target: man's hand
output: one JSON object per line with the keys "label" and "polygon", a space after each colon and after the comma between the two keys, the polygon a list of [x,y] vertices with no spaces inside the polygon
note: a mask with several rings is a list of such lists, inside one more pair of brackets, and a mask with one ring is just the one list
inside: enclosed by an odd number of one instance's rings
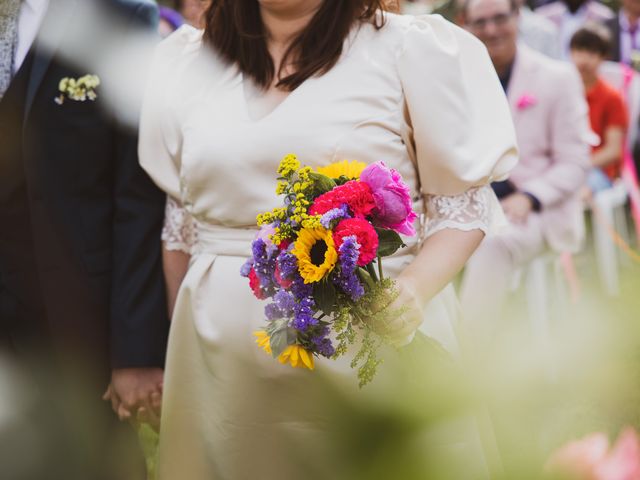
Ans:
{"label": "man's hand", "polygon": [[104,400],[111,401],[112,408],[121,420],[127,420],[145,422],[157,429],[159,425],[163,379],[163,370],[159,368],[128,368],[113,370],[110,384],[103,398]]}
{"label": "man's hand", "polygon": [[533,209],[532,199],[528,195],[518,192],[507,196],[501,200],[501,204],[508,219],[514,223],[522,224],[526,222],[529,215]]}

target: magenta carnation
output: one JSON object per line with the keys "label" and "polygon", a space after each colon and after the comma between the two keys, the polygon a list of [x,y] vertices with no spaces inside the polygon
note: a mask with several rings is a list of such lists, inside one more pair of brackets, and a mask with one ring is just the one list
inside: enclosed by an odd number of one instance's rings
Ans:
{"label": "magenta carnation", "polygon": [[346,183],[344,185],[338,186],[316,198],[309,210],[309,215],[323,215],[329,211],[341,207],[346,204],[354,217],[366,217],[377,207],[370,188],[368,184],[354,180]]}
{"label": "magenta carnation", "polygon": [[377,162],[365,168],[361,174],[360,181],[369,185],[373,196],[376,208],[373,212],[373,220],[375,225],[384,228],[390,229],[409,236],[416,234],[413,224],[417,216],[412,207],[410,189],[404,182],[401,176],[396,170],[388,168],[383,162]]}
{"label": "magenta carnation", "polygon": [[373,261],[377,256],[379,241],[377,233],[371,224],[364,219],[356,218],[343,220],[338,224],[334,230],[333,235],[336,249],[339,250],[344,241],[345,237],[356,236],[356,242],[360,245],[359,256],[356,264],[363,267]]}

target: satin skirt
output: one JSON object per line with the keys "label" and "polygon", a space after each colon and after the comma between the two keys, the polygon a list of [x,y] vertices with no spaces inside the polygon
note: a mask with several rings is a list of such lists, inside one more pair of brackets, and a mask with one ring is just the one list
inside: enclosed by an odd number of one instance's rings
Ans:
{"label": "satin skirt", "polygon": [[[387,451],[406,440],[398,437],[387,449],[389,431],[402,438],[394,423],[412,425],[394,394],[405,388],[396,372],[384,363],[378,375],[370,385],[360,389],[348,355],[338,360],[318,359],[314,372],[282,365],[256,346],[252,332],[264,325],[264,303],[255,298],[239,272],[248,255],[249,231],[234,239],[238,232],[223,232],[228,238],[221,241],[219,231],[208,242],[206,236],[199,235],[205,246],[194,256],[177,298],[170,334],[166,366],[158,470],[160,480],[269,480],[327,478],[375,478],[365,472],[371,463],[358,452],[375,439],[364,451]],[[470,418],[448,418],[429,422],[423,433],[408,427],[411,447],[401,451],[416,458],[394,459],[402,465],[385,465],[375,468],[378,473],[389,467],[394,474],[415,460],[420,463],[453,455],[447,462],[469,463],[482,470],[483,459],[477,433]],[[448,287],[427,306],[422,332],[435,339],[455,357],[457,350],[454,319],[459,315],[453,287]],[[398,271],[412,258],[407,256],[387,261],[388,272]],[[397,366],[404,360],[396,358],[388,364]]]}

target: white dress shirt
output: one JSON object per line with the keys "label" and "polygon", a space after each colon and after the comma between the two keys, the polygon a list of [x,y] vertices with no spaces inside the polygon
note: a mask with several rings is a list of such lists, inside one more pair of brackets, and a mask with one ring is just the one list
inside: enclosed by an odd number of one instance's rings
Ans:
{"label": "white dress shirt", "polygon": [[573,35],[588,19],[588,14],[587,3],[585,2],[574,14],[568,9],[564,12],[560,28],[560,36],[561,44],[563,47],[562,58],[566,60],[570,60],[570,51],[569,49],[570,41]]}
{"label": "white dress shirt", "polygon": [[559,29],[554,23],[541,15],[533,11],[528,6],[524,5],[520,8],[519,29],[519,39],[528,46],[552,58],[560,59],[561,57],[559,34]]}
{"label": "white dress shirt", "polygon": [[18,27],[18,42],[15,59],[15,72],[19,69],[27,55],[38,33],[41,24],[49,4],[49,0],[23,0],[20,13]]}

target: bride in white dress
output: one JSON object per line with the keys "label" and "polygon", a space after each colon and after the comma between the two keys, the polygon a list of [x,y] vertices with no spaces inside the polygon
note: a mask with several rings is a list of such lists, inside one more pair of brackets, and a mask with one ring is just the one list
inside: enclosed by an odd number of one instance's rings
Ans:
{"label": "bride in white dress", "polygon": [[[276,206],[275,173],[282,156],[294,152],[303,163],[316,167],[345,159],[370,163],[381,160],[401,173],[412,189],[415,211],[422,212],[419,239],[406,239],[409,246],[386,264],[405,295],[415,298],[417,306],[398,325],[418,328],[453,352],[456,348],[455,322],[458,304],[449,284],[485,235],[501,218],[501,210],[488,182],[505,177],[516,161],[515,139],[506,100],[484,47],[473,37],[437,16],[405,17],[378,10],[384,2],[361,0],[212,0],[205,32],[185,26],[159,45],[142,114],[139,152],[142,166],[170,198],[165,237],[168,282],[180,286],[173,311],[165,375],[159,462],[160,480],[313,479],[313,473],[291,448],[309,442],[322,451],[330,415],[321,395],[329,380],[357,401],[375,395],[377,383],[358,391],[354,372],[345,363],[318,359],[314,373],[281,365],[256,347],[252,332],[264,323],[263,304],[254,298],[239,270],[251,252],[257,214]],[[184,280],[172,253],[182,247],[191,255]],[[194,219],[195,230],[187,240],[179,220],[184,214]],[[290,55],[284,54],[295,39],[302,38]],[[323,48],[319,57],[313,53],[317,44]],[[294,77],[300,71],[307,72],[306,78]],[[265,35],[251,35],[253,27]]]}

